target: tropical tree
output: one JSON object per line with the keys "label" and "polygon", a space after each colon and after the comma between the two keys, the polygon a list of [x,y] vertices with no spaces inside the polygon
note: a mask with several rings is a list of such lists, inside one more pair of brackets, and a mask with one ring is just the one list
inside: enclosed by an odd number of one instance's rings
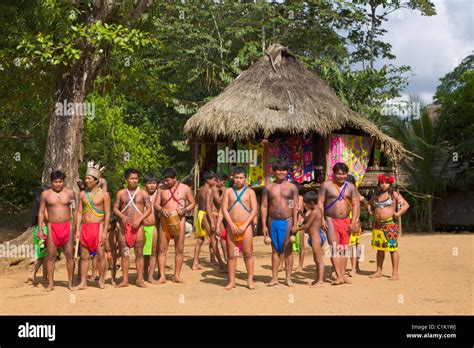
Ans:
{"label": "tropical tree", "polygon": [[450,182],[450,186],[457,189],[463,189],[474,186],[474,73],[474,53],[464,59],[454,70],[440,79],[441,83],[438,87],[435,96],[435,102],[439,107],[437,113],[439,118],[440,130],[442,140],[447,141],[451,148],[452,169],[455,174]]}
{"label": "tropical tree", "polygon": [[447,142],[441,140],[440,124],[438,120],[432,120],[425,107],[423,108],[420,117],[405,121],[397,117],[391,117],[390,133],[393,137],[402,142],[403,146],[414,155],[401,163],[401,169],[409,175],[407,187],[402,187],[409,195],[419,202],[423,202],[415,213],[420,223],[427,227],[429,231],[433,231],[432,218],[432,214],[433,200],[438,198],[436,194],[442,192],[445,188],[446,179],[448,176],[447,168],[450,158],[447,146]]}

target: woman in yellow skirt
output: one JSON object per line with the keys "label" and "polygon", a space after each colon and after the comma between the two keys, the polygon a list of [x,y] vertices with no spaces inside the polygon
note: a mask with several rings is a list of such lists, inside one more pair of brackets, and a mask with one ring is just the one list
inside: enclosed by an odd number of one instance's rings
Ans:
{"label": "woman in yellow skirt", "polygon": [[378,178],[378,184],[374,194],[369,201],[368,210],[369,215],[374,217],[371,246],[375,250],[377,250],[377,270],[369,277],[377,278],[382,276],[382,269],[386,251],[390,251],[393,270],[392,275],[389,280],[399,280],[398,269],[399,264],[398,245],[398,232],[399,228],[395,220],[402,215],[408,210],[409,206],[408,202],[398,193],[393,190],[394,177],[381,174]]}

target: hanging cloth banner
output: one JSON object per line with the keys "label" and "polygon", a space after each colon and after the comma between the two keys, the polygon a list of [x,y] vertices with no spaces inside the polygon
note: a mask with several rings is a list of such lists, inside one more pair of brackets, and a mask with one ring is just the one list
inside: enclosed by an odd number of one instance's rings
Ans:
{"label": "hanging cloth banner", "polygon": [[373,139],[370,137],[345,134],[329,134],[328,141],[329,154],[327,164],[327,169],[326,180],[332,180],[333,176],[332,167],[338,162],[343,162],[350,168],[348,173],[354,176],[357,187],[361,183],[365,174],[368,164],[373,144]]}

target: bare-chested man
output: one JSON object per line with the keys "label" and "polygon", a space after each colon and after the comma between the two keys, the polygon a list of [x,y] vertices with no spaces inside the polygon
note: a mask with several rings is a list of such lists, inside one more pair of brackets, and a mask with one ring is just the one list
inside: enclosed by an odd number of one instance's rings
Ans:
{"label": "bare-chested man", "polygon": [[[182,267],[184,250],[185,230],[185,218],[186,214],[192,211],[195,205],[194,197],[190,187],[177,181],[177,171],[173,168],[165,168],[162,173],[163,184],[160,188],[155,199],[154,205],[156,214],[160,214],[160,224],[158,236],[159,274],[158,284],[166,283],[166,275],[165,271],[166,265],[166,256],[170,240],[174,238],[175,250],[175,264],[173,282],[178,283],[184,282],[180,275]],[[179,227],[179,232],[169,225],[168,218],[177,213],[180,220]]]}
{"label": "bare-chested man", "polygon": [[213,203],[213,188],[217,183],[217,175],[212,171],[206,171],[203,176],[205,184],[200,188],[196,198],[199,206],[196,229],[197,233],[197,236],[194,253],[194,259],[192,267],[193,270],[197,270],[202,268],[199,262],[199,257],[202,245],[206,237],[210,237],[211,234],[215,234],[217,226],[217,216],[214,215],[215,207]]}
{"label": "bare-chested man", "polygon": [[[65,174],[60,171],[53,171],[51,174],[51,188],[42,192],[40,200],[40,204],[38,218],[38,226],[43,226],[45,215],[45,207],[47,208],[48,220],[47,224],[48,228],[47,243],[48,250],[47,261],[47,269],[48,285],[45,291],[50,291],[54,289],[54,270],[57,253],[57,248],[63,248],[67,261],[68,283],[68,288],[72,289],[73,285],[74,265],[74,250],[72,236],[71,219],[74,215],[77,206],[75,194],[72,189],[64,187]],[[41,227],[38,231],[39,240],[43,239],[43,231]],[[73,214],[71,214],[71,205],[73,205]]]}
{"label": "bare-chested man", "polygon": [[102,169],[99,164],[94,165],[93,161],[89,161],[85,178],[86,189],[80,192],[80,197],[77,211],[76,226],[76,240],[80,239],[81,249],[81,260],[80,264],[81,272],[81,279],[80,284],[73,288],[73,290],[83,289],[87,288],[87,273],[89,265],[90,252],[96,252],[95,258],[98,258],[99,288],[104,289],[105,285],[106,260],[105,251],[105,247],[110,220],[110,195],[98,186]]}
{"label": "bare-chested man", "polygon": [[[331,261],[336,273],[336,278],[332,284],[337,285],[351,282],[345,276],[345,271],[347,263],[347,257],[350,234],[357,234],[359,227],[358,223],[360,212],[359,195],[357,189],[353,184],[346,181],[349,169],[347,165],[341,162],[337,162],[333,168],[333,180],[322,182],[318,197],[318,206],[324,213],[323,227],[326,231],[329,244],[332,248],[331,253]],[[352,209],[352,220],[349,216]]]}
{"label": "bare-chested man", "polygon": [[237,259],[239,252],[237,243],[242,242],[244,260],[247,271],[247,287],[252,290],[255,286],[253,281],[254,265],[252,256],[253,240],[253,221],[258,209],[256,195],[253,189],[248,187],[245,168],[237,167],[234,171],[234,187],[225,191],[222,206],[222,211],[227,223],[228,228],[227,239],[227,246],[229,282],[225,288],[229,290],[235,287],[235,275]]}
{"label": "bare-chested man", "polygon": [[129,285],[129,281],[128,277],[130,248],[134,247],[136,262],[137,276],[136,285],[140,287],[147,287],[143,278],[144,268],[143,249],[144,239],[143,221],[152,213],[150,199],[147,191],[142,189],[138,186],[139,174],[138,170],[131,168],[125,171],[125,176],[127,183],[127,188],[122,189],[117,192],[114,207],[114,213],[121,221],[120,225],[121,229],[120,233],[121,257],[123,281],[115,287],[125,287]]}
{"label": "bare-chested man", "polygon": [[154,277],[154,270],[155,270],[158,252],[157,253],[158,245],[158,232],[156,226],[156,219],[154,211],[154,202],[158,192],[158,180],[154,174],[150,173],[145,176],[144,179],[145,187],[150,197],[150,200],[152,212],[144,221],[144,229],[145,241],[143,249],[143,253],[145,262],[144,270],[146,282],[155,283]]}
{"label": "bare-chested man", "polygon": [[272,278],[268,286],[273,286],[278,284],[278,272],[280,255],[284,253],[285,257],[286,279],[286,284],[291,287],[293,284],[291,280],[291,276],[293,264],[292,245],[290,241],[290,235],[296,234],[296,225],[298,210],[298,190],[296,186],[286,180],[288,173],[288,162],[281,160],[277,160],[273,164],[274,181],[265,187],[262,193],[261,212],[262,229],[265,236],[270,236],[272,241]]}
{"label": "bare-chested man", "polygon": [[374,222],[371,245],[373,249],[377,250],[377,271],[369,277],[372,278],[377,278],[382,276],[382,269],[386,251],[390,252],[393,270],[392,275],[389,280],[399,280],[398,268],[399,264],[398,245],[398,225],[396,220],[408,210],[409,206],[408,202],[397,192],[393,190],[394,177],[382,174],[378,178],[378,185],[374,194],[369,201],[368,209],[369,215],[374,216]]}

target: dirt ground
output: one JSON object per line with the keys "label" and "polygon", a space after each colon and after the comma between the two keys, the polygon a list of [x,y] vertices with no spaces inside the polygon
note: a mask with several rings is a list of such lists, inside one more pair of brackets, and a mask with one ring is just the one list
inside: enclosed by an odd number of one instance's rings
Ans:
{"label": "dirt ground", "polygon": [[[150,285],[146,290],[135,286],[119,289],[113,288],[108,278],[106,289],[100,290],[95,282],[89,282],[89,289],[71,293],[66,287],[67,274],[63,262],[56,272],[56,286],[54,291],[46,293],[42,285],[24,284],[28,274],[28,269],[13,268],[0,275],[0,315],[43,315],[47,314],[76,315],[86,314],[107,315],[285,315],[348,315],[352,314],[367,315],[376,314],[405,315],[473,315],[473,254],[474,234],[408,234],[400,238],[400,281],[387,281],[391,271],[390,257],[386,256],[383,278],[371,279],[367,276],[375,270],[375,253],[370,247],[370,234],[363,234],[361,242],[365,251],[361,265],[362,273],[352,278],[353,283],[339,286],[331,286],[328,278],[322,288],[309,288],[306,284],[314,276],[315,268],[310,249],[306,249],[304,272],[294,273],[294,287],[290,288],[283,284],[269,288],[263,284],[270,280],[270,248],[263,243],[263,237],[255,237],[254,242],[255,273],[256,289],[252,291],[246,288],[245,267],[243,259],[239,258],[237,268],[237,287],[229,292],[223,289],[226,282],[226,274],[219,273],[207,263],[209,255],[206,243],[200,259],[204,267],[201,271],[191,271],[194,241],[192,237],[186,240],[185,261],[182,274],[186,284],[175,284],[170,281],[173,270],[168,269],[168,283],[161,285]],[[325,257],[326,276],[330,275],[330,261]],[[174,265],[173,253],[168,253],[167,265]],[[135,279],[135,269],[131,267],[131,282]],[[283,271],[279,280],[284,281]]]}

